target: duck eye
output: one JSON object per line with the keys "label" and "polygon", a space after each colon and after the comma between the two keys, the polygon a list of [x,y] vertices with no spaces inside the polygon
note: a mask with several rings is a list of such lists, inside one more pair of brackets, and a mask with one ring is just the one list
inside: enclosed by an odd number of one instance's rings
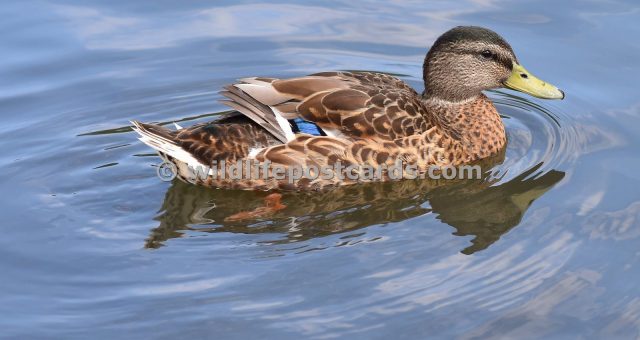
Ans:
{"label": "duck eye", "polygon": [[489,59],[493,58],[494,54],[489,50],[485,50],[481,52],[481,54],[484,58]]}

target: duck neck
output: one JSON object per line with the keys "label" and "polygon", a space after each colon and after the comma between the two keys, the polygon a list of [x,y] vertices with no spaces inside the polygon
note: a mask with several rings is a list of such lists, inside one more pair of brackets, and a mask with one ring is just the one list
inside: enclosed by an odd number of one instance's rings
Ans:
{"label": "duck neck", "polygon": [[423,100],[428,112],[432,115],[446,134],[462,143],[465,152],[471,161],[488,157],[500,151],[506,143],[506,135],[504,126],[498,112],[492,102],[483,93],[464,100],[453,102],[427,96]]}

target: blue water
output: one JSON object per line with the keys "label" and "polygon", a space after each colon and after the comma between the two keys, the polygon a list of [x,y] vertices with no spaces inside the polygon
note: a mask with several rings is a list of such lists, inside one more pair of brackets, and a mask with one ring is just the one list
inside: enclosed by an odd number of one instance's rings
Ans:
{"label": "blue water", "polygon": [[[640,174],[640,102],[637,83],[640,78],[640,5],[632,1],[464,1],[460,2],[372,1],[251,2],[247,1],[50,1],[4,1],[0,7],[0,114],[0,187],[2,191],[0,241],[0,338],[111,338],[115,336],[154,338],[279,339],[324,338],[636,338],[640,336]],[[489,92],[508,126],[509,143],[504,159],[481,180],[435,187],[420,181],[368,185],[315,194],[284,194],[286,209],[269,218],[240,223],[224,223],[224,217],[262,205],[263,193],[214,190],[157,179],[155,167],[161,160],[130,131],[129,120],[190,124],[211,120],[226,110],[217,91],[224,85],[246,76],[289,77],[329,70],[369,70],[396,74],[420,91],[423,56],[437,36],[453,26],[472,24],[494,29],[509,41],[522,64],[537,76],[562,88],[568,96],[564,101],[544,101],[506,90]]]}

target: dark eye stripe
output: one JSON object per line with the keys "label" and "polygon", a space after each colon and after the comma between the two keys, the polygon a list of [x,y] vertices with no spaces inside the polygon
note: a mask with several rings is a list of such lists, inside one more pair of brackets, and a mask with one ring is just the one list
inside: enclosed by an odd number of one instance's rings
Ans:
{"label": "dark eye stripe", "polygon": [[[494,56],[493,60],[504,66],[506,68],[512,71],[513,67],[512,61],[508,58],[506,58],[499,54],[494,54]],[[460,54],[468,54],[476,56],[478,56],[478,52],[475,50],[456,51],[454,50],[445,50],[441,52],[444,52]]]}
{"label": "dark eye stripe", "polygon": [[496,61],[502,65],[506,68],[510,70],[514,69],[513,68],[513,64],[511,60],[510,59],[498,57]]}
{"label": "dark eye stripe", "polygon": [[[513,68],[512,61],[508,58],[506,58],[501,55],[492,53],[492,60],[502,65],[506,68],[511,70]],[[469,51],[464,53],[467,54],[478,55],[476,51]]]}

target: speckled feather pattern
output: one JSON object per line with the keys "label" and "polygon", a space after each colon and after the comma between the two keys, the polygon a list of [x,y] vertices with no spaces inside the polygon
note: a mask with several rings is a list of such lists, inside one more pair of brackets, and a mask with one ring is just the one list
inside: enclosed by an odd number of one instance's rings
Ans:
{"label": "speckled feather pattern", "polygon": [[[282,102],[272,105],[288,119],[300,118],[315,123],[325,130],[340,131],[340,137],[320,136],[298,134],[291,140],[282,140],[282,134],[275,135],[264,128],[265,120],[248,119],[244,116],[196,126],[175,132],[164,130],[163,134],[204,164],[225,161],[228,165],[246,159],[252,149],[261,148],[254,158],[259,162],[269,161],[274,166],[288,167],[333,166],[339,161],[345,167],[352,164],[377,166],[381,164],[392,165],[399,159],[405,164],[416,165],[420,171],[426,171],[430,165],[459,165],[476,161],[498,153],[506,143],[504,127],[495,108],[489,99],[481,94],[470,100],[456,104],[435,100],[427,100],[401,80],[385,74],[362,72],[327,72],[288,80],[257,78],[261,82],[269,84],[274,96]],[[312,190],[332,186],[353,184],[357,182],[342,176],[335,176],[331,179],[289,179],[277,180],[271,172],[266,178],[237,180],[199,179],[196,184],[222,188],[269,190]],[[247,93],[236,91],[234,95],[225,95],[238,107],[246,107],[257,101]],[[253,115],[256,111],[265,116],[271,114],[269,106],[253,104]],[[158,130],[163,128],[142,124],[146,128]]]}

